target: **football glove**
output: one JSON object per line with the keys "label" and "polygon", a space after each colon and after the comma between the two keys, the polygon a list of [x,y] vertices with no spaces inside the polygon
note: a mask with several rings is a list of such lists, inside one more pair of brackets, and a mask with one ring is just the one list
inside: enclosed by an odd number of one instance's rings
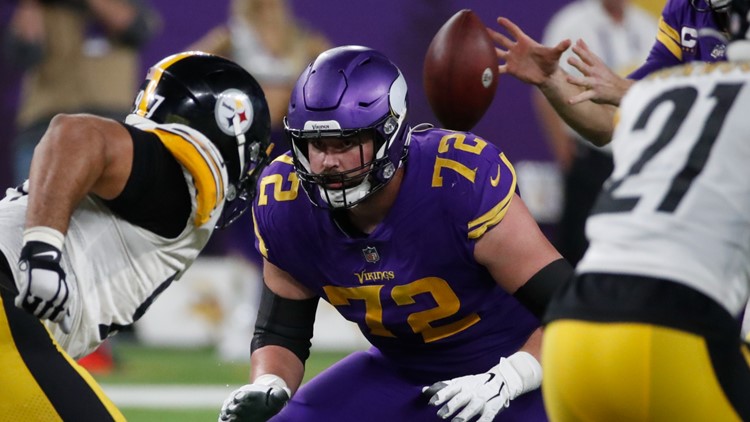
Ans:
{"label": "football glove", "polygon": [[524,352],[517,352],[507,358],[502,358],[499,363],[486,373],[475,375],[470,375],[439,382],[423,389],[423,395],[429,398],[429,404],[435,406],[442,406],[436,414],[443,419],[447,419],[461,409],[451,422],[462,422],[467,421],[476,415],[480,415],[478,422],[491,422],[499,412],[510,405],[510,401],[527,392],[537,388],[541,385],[542,375],[541,366],[531,354]]}
{"label": "football glove", "polygon": [[251,384],[245,385],[234,391],[230,395],[223,403],[218,421],[223,422],[229,421],[236,422],[265,422],[280,411],[290,399],[291,391],[280,377],[272,374],[266,374],[259,377]]}
{"label": "football glove", "polygon": [[72,299],[64,270],[60,266],[63,235],[55,230],[47,227],[36,227],[24,232],[24,244],[22,248],[18,265],[21,271],[18,282],[19,293],[15,300],[16,307],[23,309],[41,319],[46,319],[60,324],[61,328],[66,334],[70,332],[72,318],[70,310]]}

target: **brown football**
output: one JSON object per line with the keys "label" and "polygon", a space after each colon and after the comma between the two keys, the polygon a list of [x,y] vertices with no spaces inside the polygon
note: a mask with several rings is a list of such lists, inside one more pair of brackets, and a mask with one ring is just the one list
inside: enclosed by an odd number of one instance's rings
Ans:
{"label": "brown football", "polygon": [[423,77],[426,96],[434,114],[443,126],[448,129],[463,131],[468,131],[480,120],[492,102],[496,91],[498,80],[497,68],[498,64],[494,45],[481,20],[472,10],[464,9],[452,16],[440,29],[431,41],[424,60]]}

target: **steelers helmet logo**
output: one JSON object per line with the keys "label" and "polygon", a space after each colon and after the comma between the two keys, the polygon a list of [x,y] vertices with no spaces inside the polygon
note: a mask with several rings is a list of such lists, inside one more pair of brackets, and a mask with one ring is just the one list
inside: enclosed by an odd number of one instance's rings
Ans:
{"label": "steelers helmet logo", "polygon": [[228,89],[218,96],[215,108],[215,116],[217,124],[223,133],[233,136],[247,132],[252,123],[254,114],[252,105],[248,96],[244,93],[236,89]]}

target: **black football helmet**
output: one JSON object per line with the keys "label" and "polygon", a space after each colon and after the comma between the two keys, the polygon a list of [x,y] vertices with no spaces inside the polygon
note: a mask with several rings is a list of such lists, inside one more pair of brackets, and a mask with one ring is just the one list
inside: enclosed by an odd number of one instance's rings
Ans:
{"label": "black football helmet", "polygon": [[690,0],[690,3],[697,11],[702,12],[712,11],[717,12],[727,12],[727,11],[732,0],[703,0],[704,5],[698,0]]}
{"label": "black football helmet", "polygon": [[184,124],[202,133],[217,147],[225,163],[229,181],[224,209],[216,227],[226,227],[245,211],[255,195],[257,178],[267,164],[270,151],[270,116],[264,93],[257,81],[245,70],[237,64],[225,58],[201,52],[191,51],[176,54],[165,58],[151,67],[136,99],[131,113],[159,124],[174,123]]}
{"label": "black football helmet", "polygon": [[729,25],[730,41],[746,40],[750,40],[750,0],[732,0],[729,11],[730,13]]}

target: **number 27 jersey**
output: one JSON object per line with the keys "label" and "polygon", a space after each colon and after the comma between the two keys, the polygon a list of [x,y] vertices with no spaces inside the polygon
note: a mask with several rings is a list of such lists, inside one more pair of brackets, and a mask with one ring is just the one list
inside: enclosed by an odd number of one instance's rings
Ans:
{"label": "number 27 jersey", "polygon": [[748,262],[750,258],[750,85],[750,63],[731,63],[709,64],[701,63],[685,65],[659,72],[634,85],[624,99],[620,109],[622,115],[613,140],[615,167],[589,217],[586,230],[590,243],[589,249],[577,269],[579,273],[600,272],[634,274],[667,279],[687,285],[713,298],[736,316],[744,306],[750,290],[747,278]]}

